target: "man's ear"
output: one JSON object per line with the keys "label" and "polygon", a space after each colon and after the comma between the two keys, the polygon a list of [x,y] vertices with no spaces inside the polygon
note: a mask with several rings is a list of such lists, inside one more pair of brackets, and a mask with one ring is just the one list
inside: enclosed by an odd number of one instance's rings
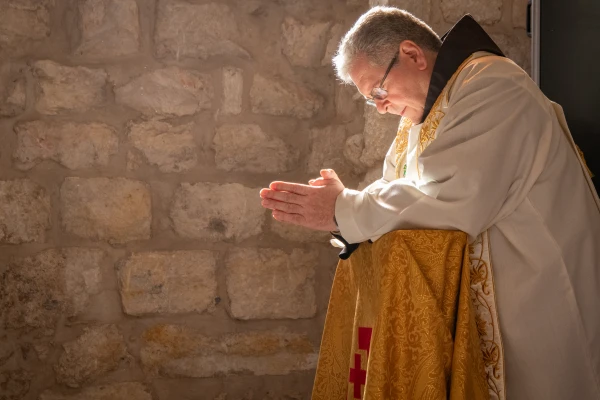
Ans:
{"label": "man's ear", "polygon": [[400,59],[406,62],[411,62],[415,64],[419,70],[423,70],[427,69],[428,61],[425,53],[421,47],[414,42],[410,40],[403,40],[399,45],[399,49]]}

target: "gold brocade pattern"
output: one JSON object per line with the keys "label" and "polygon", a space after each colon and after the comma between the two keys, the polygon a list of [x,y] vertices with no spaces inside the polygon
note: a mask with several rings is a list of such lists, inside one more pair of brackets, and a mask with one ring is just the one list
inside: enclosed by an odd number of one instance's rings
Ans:
{"label": "gold brocade pattern", "polygon": [[486,372],[486,379],[488,383],[491,400],[504,400],[506,396],[504,377],[504,362],[503,349],[496,306],[488,233],[486,231],[478,236],[476,240],[469,245],[469,250],[471,265],[470,269],[471,279],[471,298],[475,308],[477,329],[479,334]]}
{"label": "gold brocade pattern", "polygon": [[340,261],[335,276],[322,341],[312,400],[340,400],[345,399],[388,400],[489,399],[483,358],[480,350],[474,306],[470,298],[471,277],[467,234],[453,231],[414,230],[389,232],[374,243],[363,243],[348,260]]}

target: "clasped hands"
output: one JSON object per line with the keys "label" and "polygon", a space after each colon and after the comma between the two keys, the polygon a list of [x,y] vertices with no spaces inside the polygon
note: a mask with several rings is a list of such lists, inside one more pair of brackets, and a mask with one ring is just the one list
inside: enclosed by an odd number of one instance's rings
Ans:
{"label": "clasped hands", "polygon": [[263,207],[271,209],[273,217],[278,221],[290,223],[317,230],[330,231],[336,231],[337,227],[334,221],[336,200],[338,196],[345,188],[335,172],[329,168],[320,171],[321,177],[309,180],[309,185],[278,181],[272,182],[269,187],[260,190],[261,203]]}

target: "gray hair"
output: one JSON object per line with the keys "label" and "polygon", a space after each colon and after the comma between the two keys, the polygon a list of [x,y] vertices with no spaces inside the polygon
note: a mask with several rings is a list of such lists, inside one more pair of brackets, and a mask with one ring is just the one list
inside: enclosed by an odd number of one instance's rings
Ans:
{"label": "gray hair", "polygon": [[349,73],[353,62],[359,57],[365,57],[373,66],[383,66],[388,64],[397,50],[400,43],[405,40],[411,40],[423,49],[438,52],[442,42],[437,34],[424,22],[408,12],[394,7],[383,7],[379,6],[371,9],[361,16],[354,25],[346,34],[341,41],[336,54],[333,59],[333,63],[339,78],[346,83],[352,83]]}

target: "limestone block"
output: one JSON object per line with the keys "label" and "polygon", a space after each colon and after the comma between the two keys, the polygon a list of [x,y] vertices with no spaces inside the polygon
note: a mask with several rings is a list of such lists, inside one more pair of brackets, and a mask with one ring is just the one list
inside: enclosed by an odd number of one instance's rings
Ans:
{"label": "limestone block", "polygon": [[243,71],[240,69],[231,67],[223,68],[223,99],[221,111],[225,114],[232,114],[236,115],[241,113],[242,109],[243,81]]}
{"label": "limestone block", "polygon": [[155,120],[136,123],[129,123],[129,139],[136,148],[140,150],[151,164],[157,165],[160,171],[165,172],[179,172],[188,170],[192,168],[196,165],[198,160],[197,149],[193,133],[194,127],[193,123],[183,125],[175,126],[168,123]]}
{"label": "limestone block", "polygon": [[23,44],[28,41],[38,41],[50,36],[50,11],[54,5],[54,0],[5,0],[0,3],[0,50],[7,50],[11,52],[18,51]]}
{"label": "limestone block", "polygon": [[36,110],[42,114],[56,114],[66,111],[80,112],[104,104],[106,96],[105,89],[107,79],[107,75],[104,70],[81,67],[69,67],[60,65],[52,61],[45,60],[36,62],[33,66],[33,74],[36,80]]}
{"label": "limestone block", "polygon": [[333,26],[330,31],[329,35],[329,39],[325,50],[325,54],[321,61],[321,65],[324,66],[332,65],[332,60],[338,48],[340,42],[345,33],[346,33],[343,25],[338,23]]}
{"label": "limestone block", "polygon": [[297,159],[284,141],[278,138],[269,136],[257,124],[225,124],[217,129],[213,142],[213,146],[216,153],[215,157],[217,168],[229,171],[233,170],[263,173],[267,172],[274,173],[288,171]]}
{"label": "limestone block", "polygon": [[344,145],[346,141],[346,128],[342,125],[331,125],[323,128],[315,128],[310,130],[310,141],[311,145],[310,152],[308,159],[307,171],[317,177],[319,176],[319,170],[327,168],[335,170],[338,175],[342,175],[347,173],[351,170],[351,166],[346,160],[343,153],[340,150]]}
{"label": "limestone block", "polygon": [[138,8],[135,0],[85,0],[77,2],[79,17],[79,27],[81,34],[79,43],[74,52],[76,54],[96,58],[102,58],[132,54],[139,52],[140,42],[140,32]]}
{"label": "limestone block", "polygon": [[187,327],[174,325],[157,325],[144,332],[140,356],[144,368],[151,376],[203,378],[228,374],[250,372],[255,375],[285,375],[293,371],[302,371],[315,369],[318,355],[307,336],[288,332],[284,330],[250,332],[230,334],[215,338],[208,337]]}
{"label": "limestone block", "polygon": [[364,149],[360,159],[361,163],[369,167],[382,163],[389,148],[392,144],[396,136],[400,117],[395,115],[388,114],[380,115],[375,107],[365,105],[364,110],[364,117],[365,121],[364,130]]}
{"label": "limestone block", "polygon": [[431,0],[369,0],[369,7],[380,6],[390,6],[399,8],[407,11],[419,18],[423,20],[428,24],[430,20],[431,10]]}
{"label": "limestone block", "polygon": [[0,372],[0,399],[5,400],[20,400],[24,399],[29,391],[33,377],[32,373],[23,369],[17,369],[15,370],[9,370]]}
{"label": "limestone block", "polygon": [[357,188],[357,190],[362,190],[374,182],[382,178],[383,174],[383,167],[382,165],[380,166],[376,166],[368,170],[367,172],[359,184]]}
{"label": "limestone block", "polygon": [[171,313],[202,312],[206,310],[212,305],[217,292],[217,285],[215,272],[216,262],[214,254],[209,251],[176,251],[172,252],[158,252],[134,253],[120,264],[118,270],[119,285],[124,312],[131,315],[140,315],[154,313]]}
{"label": "limestone block", "polygon": [[76,394],[64,394],[47,390],[41,394],[39,400],[153,400],[149,391],[142,383],[134,382],[124,382],[122,383],[116,383],[86,388]]}
{"label": "limestone block", "polygon": [[117,153],[119,140],[114,128],[102,123],[86,123],[55,121],[37,121],[18,123],[14,129],[17,135],[17,145],[13,156],[17,168],[24,170],[30,169],[44,160],[53,160],[70,169],[81,169],[108,165],[111,156]]}
{"label": "limestone block", "polygon": [[170,214],[174,229],[182,237],[192,239],[204,239],[216,241],[232,239],[238,242],[261,233],[265,218],[265,209],[260,205],[259,189],[249,188],[236,183],[228,184],[200,183],[192,184],[183,182],[175,193]]}
{"label": "limestone block", "polygon": [[151,198],[149,189],[143,182],[122,178],[85,178],[68,177],[61,186],[60,194],[62,225],[65,231],[81,237],[97,240],[105,240],[111,243],[124,243],[128,241],[150,239],[151,213]]}
{"label": "limestone block", "polygon": [[54,368],[57,382],[72,387],[79,387],[83,384],[94,380],[118,368],[120,364],[128,355],[123,337],[115,325],[106,325],[86,328],[83,334],[76,339],[63,345],[64,350]]}
{"label": "limestone block", "polygon": [[100,265],[104,257],[104,252],[98,249],[82,248],[63,248],[46,250],[30,257],[14,259],[9,264],[7,271],[0,276],[0,314],[2,318],[2,325],[12,328],[42,328],[53,329],[62,316],[73,317],[85,311],[89,303],[90,296],[98,293],[101,278]]}
{"label": "limestone block", "polygon": [[335,102],[336,114],[341,120],[341,122],[349,122],[355,120],[360,113],[359,111],[364,104],[363,98],[353,85],[337,84],[335,91]]}
{"label": "limestone block", "polygon": [[0,181],[0,243],[17,244],[31,242],[43,242],[45,239],[45,231],[50,228],[50,199],[44,188],[29,180],[25,179],[8,181]]}
{"label": "limestone block", "polygon": [[478,0],[441,0],[441,8],[444,19],[448,22],[452,23],[456,23],[464,14],[468,13],[472,15],[475,20],[481,24],[488,25],[494,24],[500,21],[502,13],[503,0],[491,0],[483,2]]}
{"label": "limestone block", "polygon": [[5,338],[3,338],[1,343],[0,341],[0,366],[2,366],[15,354],[16,346],[12,343],[7,342]]}
{"label": "limestone block", "polygon": [[364,165],[361,163],[360,158],[364,150],[364,136],[360,134],[351,136],[347,139],[344,145],[343,152],[344,156],[354,165],[356,171],[360,171],[364,170]]}
{"label": "limestone block", "polygon": [[304,119],[310,118],[316,114],[323,106],[323,98],[305,87],[292,82],[274,78],[270,78],[257,74],[255,76],[251,87],[250,96],[252,111],[258,114],[267,114],[279,116],[284,115]]}
{"label": "limestone block", "polygon": [[0,117],[13,117],[19,115],[25,110],[26,104],[26,80],[22,70],[9,64],[0,65]]}
{"label": "limestone block", "polygon": [[521,28],[525,29],[527,22],[527,8],[528,0],[513,0],[512,9],[512,19],[513,27],[517,28]]}
{"label": "limestone block", "polygon": [[309,251],[298,249],[294,249],[290,255],[281,250],[275,249],[235,248],[228,254],[226,262],[227,290],[231,304],[231,314],[234,318],[243,319],[312,318],[316,312],[316,304],[314,286],[314,272],[318,254],[315,250]]}
{"label": "limestone block", "polygon": [[327,232],[309,229],[304,227],[292,224],[279,222],[271,218],[270,221],[270,230],[280,237],[293,242],[304,243],[323,243],[327,244],[332,235]]}
{"label": "limestone block", "polygon": [[212,56],[250,57],[248,53],[238,44],[240,33],[233,12],[227,5],[215,3],[201,4],[191,4],[187,2],[174,0],[159,0],[155,36],[155,52],[158,57],[170,57],[178,59],[186,57],[205,59]]}
{"label": "limestone block", "polygon": [[282,24],[281,28],[283,40],[283,52],[292,65],[303,67],[311,67],[318,66],[321,59],[322,59],[325,42],[330,25],[330,22],[319,22],[309,25],[305,25],[293,18],[287,17]]}
{"label": "limestone block", "polygon": [[184,70],[177,67],[169,67],[144,74],[128,83],[115,89],[115,94],[117,103],[131,107],[149,116],[182,116],[194,114],[202,110],[206,110],[211,108],[214,92],[210,76],[191,70]]}
{"label": "limestone block", "polygon": [[492,34],[490,35],[495,42],[497,44],[507,57],[511,59],[528,73],[530,73],[531,67],[531,38],[528,37],[524,29],[515,29],[512,35],[498,34]]}

